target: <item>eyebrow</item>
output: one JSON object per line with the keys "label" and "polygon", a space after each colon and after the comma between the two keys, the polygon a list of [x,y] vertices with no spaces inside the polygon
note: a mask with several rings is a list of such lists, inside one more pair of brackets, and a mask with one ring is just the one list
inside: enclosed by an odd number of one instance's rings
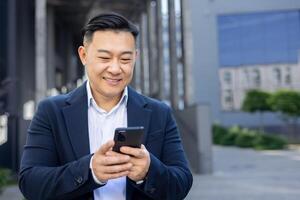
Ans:
{"label": "eyebrow", "polygon": [[[111,52],[107,50],[102,49],[98,49],[97,52],[100,53],[106,53],[111,54]],[[131,51],[124,51],[120,54],[131,54],[132,56],[133,52]]]}

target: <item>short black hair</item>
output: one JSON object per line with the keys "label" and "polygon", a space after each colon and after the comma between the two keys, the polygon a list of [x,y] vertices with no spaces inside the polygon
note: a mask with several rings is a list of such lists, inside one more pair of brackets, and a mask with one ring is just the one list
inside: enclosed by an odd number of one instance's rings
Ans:
{"label": "short black hair", "polygon": [[135,40],[139,33],[139,31],[136,25],[135,25],[123,16],[119,14],[113,13],[103,13],[105,14],[100,14],[96,16],[89,20],[87,24],[83,27],[82,32],[83,41],[91,41],[93,36],[94,32],[99,31],[104,31],[108,30],[117,31],[122,31],[129,32],[133,35]]}

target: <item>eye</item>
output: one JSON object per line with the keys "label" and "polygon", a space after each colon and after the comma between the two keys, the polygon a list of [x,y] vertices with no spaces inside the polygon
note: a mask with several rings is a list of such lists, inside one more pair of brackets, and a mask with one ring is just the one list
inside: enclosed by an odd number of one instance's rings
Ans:
{"label": "eye", "polygon": [[111,58],[108,57],[99,57],[100,59],[107,60]]}
{"label": "eye", "polygon": [[124,63],[129,63],[131,60],[131,58],[121,58],[121,62]]}
{"label": "eye", "polygon": [[110,61],[110,57],[102,56],[97,57],[99,58],[101,62],[109,62]]}

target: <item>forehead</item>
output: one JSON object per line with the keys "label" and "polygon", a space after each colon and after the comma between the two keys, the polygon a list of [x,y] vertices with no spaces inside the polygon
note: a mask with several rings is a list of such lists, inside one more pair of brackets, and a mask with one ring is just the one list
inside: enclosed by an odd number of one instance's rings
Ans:
{"label": "forehead", "polygon": [[128,48],[133,47],[135,47],[135,39],[131,32],[124,31],[106,30],[104,31],[98,31],[94,32],[91,43],[94,45],[99,46],[112,46],[116,45],[120,46],[128,46]]}

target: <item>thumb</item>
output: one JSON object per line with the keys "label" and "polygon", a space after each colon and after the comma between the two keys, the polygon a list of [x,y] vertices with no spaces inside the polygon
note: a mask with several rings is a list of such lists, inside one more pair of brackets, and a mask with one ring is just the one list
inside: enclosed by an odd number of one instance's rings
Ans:
{"label": "thumb", "polygon": [[109,141],[102,145],[97,152],[98,153],[103,154],[103,155],[108,151],[114,146],[114,141],[113,140],[109,140]]}

